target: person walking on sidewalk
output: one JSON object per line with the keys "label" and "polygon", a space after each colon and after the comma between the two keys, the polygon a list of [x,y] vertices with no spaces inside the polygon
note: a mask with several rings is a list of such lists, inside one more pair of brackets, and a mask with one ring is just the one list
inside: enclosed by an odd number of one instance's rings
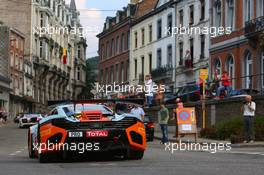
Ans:
{"label": "person walking on sidewalk", "polygon": [[256,103],[252,101],[252,98],[249,94],[247,97],[246,95],[245,101],[242,107],[242,110],[244,118],[244,123],[245,135],[245,139],[244,143],[253,143],[255,138],[254,135],[254,119],[256,108]]}
{"label": "person walking on sidewalk", "polygon": [[158,113],[158,122],[160,126],[162,133],[162,138],[161,143],[163,144],[168,142],[168,126],[169,114],[169,110],[166,108],[164,103],[161,103],[160,107],[161,107],[160,111]]}

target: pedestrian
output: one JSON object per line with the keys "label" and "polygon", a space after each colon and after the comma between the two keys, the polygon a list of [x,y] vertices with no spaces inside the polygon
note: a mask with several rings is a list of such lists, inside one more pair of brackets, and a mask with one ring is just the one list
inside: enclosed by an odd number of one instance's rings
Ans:
{"label": "pedestrian", "polygon": [[146,75],[145,78],[145,95],[148,108],[149,107],[151,107],[153,102],[153,95],[154,97],[153,90],[153,82],[151,76],[152,75]]}
{"label": "pedestrian", "polygon": [[160,126],[162,133],[162,138],[161,143],[164,144],[168,142],[168,128],[169,114],[169,110],[166,108],[164,103],[163,102],[160,106],[161,109],[160,110],[158,113],[158,122]]}
{"label": "pedestrian", "polygon": [[144,111],[140,106],[136,105],[134,105],[130,112],[131,114],[135,115],[143,121],[144,121],[145,112]]}
{"label": "pedestrian", "polygon": [[219,99],[222,91],[224,91],[222,90],[226,91],[226,96],[229,96],[231,93],[232,89],[231,84],[232,86],[232,83],[227,71],[224,71],[221,79],[222,83],[222,87],[221,85],[217,90],[216,99]]}
{"label": "pedestrian", "polygon": [[252,97],[249,95],[247,95],[245,99],[245,101],[242,107],[242,110],[244,118],[244,123],[245,135],[245,139],[244,143],[253,143],[255,138],[254,133],[254,119],[256,108],[256,104],[253,100],[252,102]]}

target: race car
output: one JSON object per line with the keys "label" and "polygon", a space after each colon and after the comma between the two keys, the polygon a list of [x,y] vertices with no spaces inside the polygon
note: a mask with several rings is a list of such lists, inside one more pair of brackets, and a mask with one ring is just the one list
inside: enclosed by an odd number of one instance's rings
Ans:
{"label": "race car", "polygon": [[36,124],[42,119],[43,119],[42,115],[40,114],[25,114],[21,115],[18,119],[18,124],[19,128],[22,128],[27,126],[31,126]]}
{"label": "race car", "polygon": [[98,101],[89,101],[75,102],[71,101],[72,104],[59,105],[52,109],[49,116],[43,119],[36,125],[29,128],[28,135],[28,149],[30,158],[38,158],[40,162],[48,162],[53,155],[58,155],[64,159],[68,159],[76,155],[82,155],[89,156],[90,154],[109,153],[114,156],[119,155],[126,159],[138,160],[143,158],[144,152],[146,148],[146,134],[144,124],[141,118],[125,112],[123,108],[119,109],[115,109],[116,113],[111,110],[107,105],[100,103]]}

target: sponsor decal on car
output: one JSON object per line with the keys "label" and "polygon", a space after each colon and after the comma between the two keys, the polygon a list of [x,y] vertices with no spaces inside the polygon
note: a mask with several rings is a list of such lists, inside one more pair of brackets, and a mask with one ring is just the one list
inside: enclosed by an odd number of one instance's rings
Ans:
{"label": "sponsor decal on car", "polygon": [[86,131],[86,137],[108,137],[108,130],[96,130],[94,131]]}

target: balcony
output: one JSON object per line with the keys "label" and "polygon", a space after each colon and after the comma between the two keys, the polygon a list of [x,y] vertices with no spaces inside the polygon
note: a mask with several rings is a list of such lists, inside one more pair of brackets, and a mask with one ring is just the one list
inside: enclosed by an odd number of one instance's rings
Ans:
{"label": "balcony", "polygon": [[168,80],[172,80],[173,72],[173,67],[170,65],[165,65],[167,66],[163,66],[151,71],[152,79],[155,81],[166,80],[170,79]]}
{"label": "balcony", "polygon": [[251,38],[257,36],[260,32],[264,31],[264,16],[262,16],[257,18],[256,18],[252,20],[248,21],[245,23],[245,27],[244,32],[245,30],[245,35],[247,38]]}

